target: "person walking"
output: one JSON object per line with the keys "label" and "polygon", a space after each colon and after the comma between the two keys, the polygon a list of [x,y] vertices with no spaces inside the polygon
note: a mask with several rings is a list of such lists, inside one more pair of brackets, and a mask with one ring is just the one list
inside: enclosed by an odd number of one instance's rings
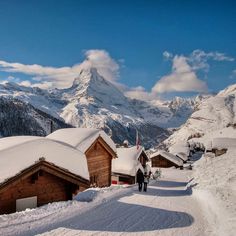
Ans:
{"label": "person walking", "polygon": [[149,179],[149,177],[145,171],[144,178],[144,187],[143,191],[146,192],[147,192],[147,186]]}
{"label": "person walking", "polygon": [[144,177],[143,172],[139,169],[137,173],[137,176],[138,188],[141,193],[142,190],[142,186],[144,181]]}

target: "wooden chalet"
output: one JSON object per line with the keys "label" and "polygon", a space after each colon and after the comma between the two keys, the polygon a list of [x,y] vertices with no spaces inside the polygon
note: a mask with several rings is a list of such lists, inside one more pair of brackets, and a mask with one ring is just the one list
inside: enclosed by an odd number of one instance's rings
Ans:
{"label": "wooden chalet", "polygon": [[[73,196],[89,187],[89,178],[87,164],[84,155],[78,151],[74,150],[69,147],[45,138],[41,138],[22,136],[20,137],[13,137],[0,139],[0,214],[11,213],[17,211],[25,210],[27,208],[34,208],[51,202],[71,200]],[[80,168],[75,168],[76,164]]]}
{"label": "wooden chalet", "polygon": [[229,148],[236,148],[236,138],[219,137],[217,138],[213,138],[211,142],[207,144],[206,152],[211,152],[215,154],[215,156],[219,156],[225,154]]}
{"label": "wooden chalet", "polygon": [[90,178],[90,186],[95,186],[100,187],[111,186],[111,171],[112,159],[117,158],[116,152],[116,148],[114,143],[108,135],[103,131],[97,129],[83,128],[70,128],[58,130],[48,136],[46,138],[57,140],[61,142],[66,143],[81,151],[81,152],[85,154],[87,161]]}
{"label": "wooden chalet", "polygon": [[177,168],[182,168],[183,166],[183,160],[176,156],[168,152],[160,150],[160,151],[157,152],[152,154],[150,158],[151,158],[151,161],[152,167],[165,168],[173,167],[173,166]]}
{"label": "wooden chalet", "polygon": [[112,163],[112,183],[115,184],[132,184],[136,183],[136,179],[137,171],[140,169],[144,174],[144,169],[148,160],[148,157],[141,145],[138,149],[136,145],[132,147],[125,147],[117,148],[117,154],[118,158],[113,160]]}

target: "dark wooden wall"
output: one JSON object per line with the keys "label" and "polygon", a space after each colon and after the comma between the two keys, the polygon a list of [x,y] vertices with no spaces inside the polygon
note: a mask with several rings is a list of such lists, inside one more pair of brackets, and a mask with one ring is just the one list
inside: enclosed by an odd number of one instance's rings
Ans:
{"label": "dark wooden wall", "polygon": [[113,184],[135,184],[135,176],[123,175],[124,174],[114,173],[112,175],[112,180]]}
{"label": "dark wooden wall", "polygon": [[158,156],[154,157],[151,159],[152,167],[156,167],[165,168],[171,167],[173,166],[178,167],[177,165],[166,159],[160,155],[156,155]]}
{"label": "dark wooden wall", "polygon": [[147,161],[143,154],[141,154],[139,158],[139,160],[142,166],[146,166],[146,163]]}
{"label": "dark wooden wall", "polygon": [[[7,213],[11,213],[16,211],[16,199],[24,198],[28,197],[37,196],[38,207],[39,206],[52,202],[59,201],[63,201],[72,199],[72,193],[79,187],[75,185],[55,176],[48,173],[44,171],[40,171],[20,181],[14,182],[7,187],[0,191],[0,214]],[[84,190],[84,188],[80,188],[80,191]]]}
{"label": "dark wooden wall", "polygon": [[108,151],[98,142],[96,142],[86,153],[87,160],[89,173],[90,175],[90,184],[96,186],[101,187],[110,186],[111,184],[111,163],[112,157]]}

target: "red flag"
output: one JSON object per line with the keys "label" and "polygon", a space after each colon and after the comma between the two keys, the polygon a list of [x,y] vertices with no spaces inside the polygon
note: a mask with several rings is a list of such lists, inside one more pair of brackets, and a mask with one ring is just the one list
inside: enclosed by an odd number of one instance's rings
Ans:
{"label": "red flag", "polygon": [[136,143],[137,149],[139,149],[140,141],[139,135],[137,129],[136,130]]}

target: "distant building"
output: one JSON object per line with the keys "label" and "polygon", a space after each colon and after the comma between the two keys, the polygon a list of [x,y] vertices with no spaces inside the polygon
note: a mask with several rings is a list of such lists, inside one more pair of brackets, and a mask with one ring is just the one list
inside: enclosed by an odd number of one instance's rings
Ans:
{"label": "distant building", "polygon": [[117,158],[116,151],[116,147],[114,143],[110,137],[103,131],[98,129],[86,128],[68,128],[66,129],[62,129],[58,130],[47,136],[47,138],[59,141],[65,143],[78,150],[85,154],[87,161],[90,178],[90,186],[94,186],[103,187],[111,185],[111,171],[112,159]]}
{"label": "distant building", "polygon": [[206,152],[211,152],[215,154],[215,156],[219,156],[225,154],[229,148],[234,147],[232,148],[236,148],[236,138],[233,138],[221,137],[219,138],[213,138],[207,145]]}
{"label": "distant building", "polygon": [[182,159],[182,160],[185,164],[188,160],[189,159],[186,153],[182,152],[179,152],[174,154],[179,158]]}
{"label": "distant building", "polygon": [[166,168],[171,167],[182,168],[183,166],[183,160],[180,158],[168,152],[160,150],[152,154],[150,158],[151,158],[152,167]]}
{"label": "distant building", "polygon": [[140,145],[138,149],[136,145],[132,147],[127,147],[117,148],[117,154],[118,158],[113,160],[112,163],[112,183],[115,184],[134,184],[136,181],[136,177],[137,171],[140,169],[144,174],[144,167],[145,167],[148,160],[148,157],[143,148]]}
{"label": "distant building", "polygon": [[83,190],[89,187],[89,173],[85,155],[79,151],[59,142],[40,137],[24,136],[18,136],[0,139],[0,214],[9,213],[39,206],[52,202],[59,201],[71,200],[74,195]]}

